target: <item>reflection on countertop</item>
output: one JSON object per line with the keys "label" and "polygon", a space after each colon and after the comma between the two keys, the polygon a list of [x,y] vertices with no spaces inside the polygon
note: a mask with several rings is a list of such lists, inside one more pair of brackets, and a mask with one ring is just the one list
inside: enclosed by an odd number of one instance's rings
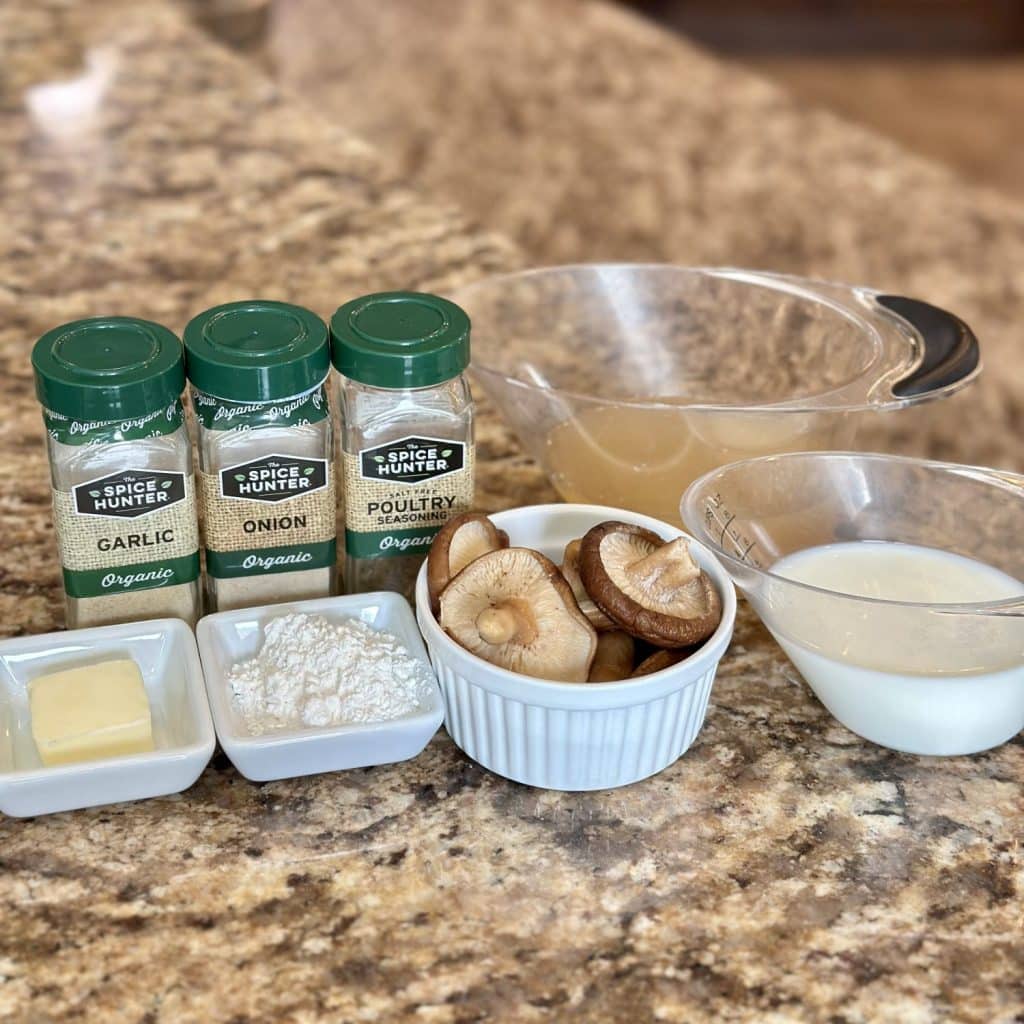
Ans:
{"label": "reflection on countertop", "polygon": [[[296,69],[298,96],[204,35],[185,9],[162,3],[12,3],[0,23],[6,79],[0,118],[0,165],[3,169],[0,305],[0,510],[3,631],[53,629],[60,611],[40,418],[27,372],[30,342],[53,323],[99,312],[132,312],[180,329],[194,310],[249,295],[291,299],[326,314],[352,293],[409,285],[439,289],[531,259],[618,256],[757,264],[866,281],[943,301],[974,322],[989,350],[989,382],[898,432],[895,443],[1007,465],[1020,462],[1021,385],[1013,323],[1021,298],[1024,214],[1010,202],[963,188],[952,176],[850,126],[798,108],[780,94],[601,4],[533,3],[458,8],[432,28],[429,4],[345,5],[351,21],[339,31],[329,5],[283,4],[271,13]],[[935,760],[898,755],[862,742],[830,719],[745,607],[701,736],[687,756],[660,776],[624,790],[579,796],[533,791],[493,777],[466,760],[442,733],[414,763],[259,786],[245,783],[219,755],[195,788],[178,797],[0,825],[0,1014],[19,1020],[487,1020],[1011,1020],[1024,1010],[1024,954],[1020,928],[1021,740],[979,757]],[[448,107],[434,123],[466,177],[444,169],[434,151],[398,166],[349,131],[369,129],[377,87],[366,32],[396,32],[407,16],[409,56],[448,37],[461,58],[418,96],[419,114]],[[482,504],[491,509],[550,497],[545,481],[485,406],[481,419]],[[350,99],[329,71],[340,54],[362,51]],[[526,251],[470,225],[455,207],[519,236]],[[519,139],[511,152],[485,131],[485,114]],[[546,119],[564,136],[537,156]]]}

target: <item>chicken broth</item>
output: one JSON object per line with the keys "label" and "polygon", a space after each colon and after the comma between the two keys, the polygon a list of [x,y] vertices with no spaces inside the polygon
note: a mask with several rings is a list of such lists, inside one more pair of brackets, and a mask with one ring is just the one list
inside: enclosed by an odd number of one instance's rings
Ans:
{"label": "chicken broth", "polygon": [[672,522],[679,522],[679,498],[692,481],[702,474],[728,462],[759,455],[791,451],[828,449],[845,444],[849,434],[844,417],[833,414],[826,427],[815,414],[782,412],[718,412],[662,407],[617,405],[588,407],[552,429],[545,442],[545,463],[554,485],[565,500],[622,507]]}

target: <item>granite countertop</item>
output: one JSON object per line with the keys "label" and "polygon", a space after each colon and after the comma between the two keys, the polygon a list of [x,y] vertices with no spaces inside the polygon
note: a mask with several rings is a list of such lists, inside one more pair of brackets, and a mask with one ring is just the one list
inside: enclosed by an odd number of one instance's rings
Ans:
{"label": "granite countertop", "polygon": [[[484,772],[440,734],[418,760],[401,765],[253,786],[219,754],[194,788],[179,796],[31,820],[0,819],[0,1018],[21,1021],[635,1021],[1011,1022],[1024,1016],[1022,740],[973,758],[928,759],[895,754],[861,741],[831,719],[745,607],[700,737],[685,757],[657,777],[623,790],[582,795],[532,791]],[[109,311],[147,315],[179,330],[197,308],[254,294],[292,299],[325,314],[353,293],[397,285],[442,289],[495,270],[576,254],[761,264],[876,283],[945,302],[976,322],[988,345],[989,381],[976,389],[970,431],[951,403],[893,434],[893,443],[1018,466],[1024,389],[1013,321],[1024,291],[1024,212],[1005,199],[968,190],[947,173],[826,115],[801,111],[782,95],[601,4],[487,4],[488,17],[453,4],[446,29],[465,60],[446,78],[451,131],[468,96],[462,77],[495,70],[493,107],[508,124],[491,142],[558,113],[564,146],[550,154],[549,189],[572,185],[573,130],[585,155],[618,110],[623,133],[655,132],[685,147],[679,154],[633,145],[601,166],[642,177],[652,161],[671,161],[693,188],[661,176],[611,216],[566,201],[555,232],[518,230],[516,215],[544,224],[544,200],[522,142],[506,160],[525,176],[490,195],[493,217],[461,180],[428,170],[433,157],[397,159],[384,132],[370,147],[348,128],[374,135],[365,110],[335,105],[354,79],[327,74],[325,40],[358,42],[409,17],[407,38],[432,39],[428,3],[388,5],[379,23],[369,21],[370,3],[351,3],[348,37],[338,34],[329,7],[299,0],[276,11],[274,45],[292,47],[293,66],[231,55],[171,3],[44,3],[7,4],[0,18],[4,97],[0,109],[0,312],[0,529],[0,624],[9,635],[56,628],[61,612],[41,430],[26,358],[33,339],[60,320]],[[490,509],[551,497],[546,483],[485,406],[481,418],[481,500]],[[575,119],[555,99],[566,80],[579,101]],[[487,181],[504,163],[491,149],[477,172]],[[641,216],[643,202],[672,211],[669,219]],[[590,162],[593,194],[611,187]],[[433,67],[453,65],[438,42]]]}
{"label": "granite countertop", "polygon": [[440,199],[455,198],[468,215],[516,240],[531,265],[600,260],[666,261],[694,265],[751,267],[866,285],[943,305],[961,315],[981,336],[989,371],[976,387],[954,399],[869,423],[859,439],[867,447],[1024,470],[1024,374],[1020,322],[1024,296],[1024,205],[965,184],[953,172],[853,124],[795,101],[779,89],[612,4],[574,0],[521,0],[515,3],[446,0],[444,19],[430,0],[347,0],[294,0],[274,7],[266,35],[265,60],[279,80],[374,144],[390,169]]}

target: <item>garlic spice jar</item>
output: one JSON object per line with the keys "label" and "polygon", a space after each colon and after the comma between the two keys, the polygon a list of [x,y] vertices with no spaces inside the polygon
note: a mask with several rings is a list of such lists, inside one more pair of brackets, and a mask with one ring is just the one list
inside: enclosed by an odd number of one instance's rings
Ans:
{"label": "garlic spice jar", "polygon": [[387,292],[365,296],[342,305],[331,319],[332,359],[338,372],[341,431],[340,458],[344,482],[345,530],[345,582],[348,593],[394,590],[411,599],[415,577],[435,535],[451,516],[472,508],[474,492],[474,404],[464,372],[469,362],[470,320],[457,305],[434,295],[411,292]]}
{"label": "garlic spice jar", "polygon": [[332,432],[326,384],[330,366],[327,326],[309,310],[284,303],[252,300],[227,304],[203,312],[188,323],[184,335],[187,369],[199,434],[199,486],[209,610],[217,611],[287,600],[329,596],[336,588],[336,493],[332,454]]}
{"label": "garlic spice jar", "polygon": [[112,317],[80,320],[57,327],[38,340],[31,354],[37,395],[42,405],[50,464],[54,515],[67,607],[67,626],[73,628],[159,617],[177,617],[194,624],[199,612],[199,553],[191,448],[180,400],[185,381],[181,343],[171,331],[155,323],[134,318]]}

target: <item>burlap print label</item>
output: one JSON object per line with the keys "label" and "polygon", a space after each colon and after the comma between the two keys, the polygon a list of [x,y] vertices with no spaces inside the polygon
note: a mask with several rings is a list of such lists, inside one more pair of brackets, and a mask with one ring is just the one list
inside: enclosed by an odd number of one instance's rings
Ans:
{"label": "burlap print label", "polygon": [[345,523],[345,542],[348,555],[357,558],[382,558],[426,553],[436,533],[451,516],[472,508],[474,493],[474,452],[472,446],[452,440],[413,436],[343,456]]}
{"label": "burlap print label", "polygon": [[328,460],[282,455],[270,455],[223,468],[219,473],[200,473],[200,491],[204,522],[204,543],[208,573],[215,578],[231,578],[334,566],[336,558],[336,495],[334,473]]}
{"label": "burlap print label", "polygon": [[180,473],[130,469],[86,482],[69,491],[53,490],[54,513],[66,592],[73,597],[94,597],[193,582],[199,575],[198,534],[194,488],[191,476]]}

